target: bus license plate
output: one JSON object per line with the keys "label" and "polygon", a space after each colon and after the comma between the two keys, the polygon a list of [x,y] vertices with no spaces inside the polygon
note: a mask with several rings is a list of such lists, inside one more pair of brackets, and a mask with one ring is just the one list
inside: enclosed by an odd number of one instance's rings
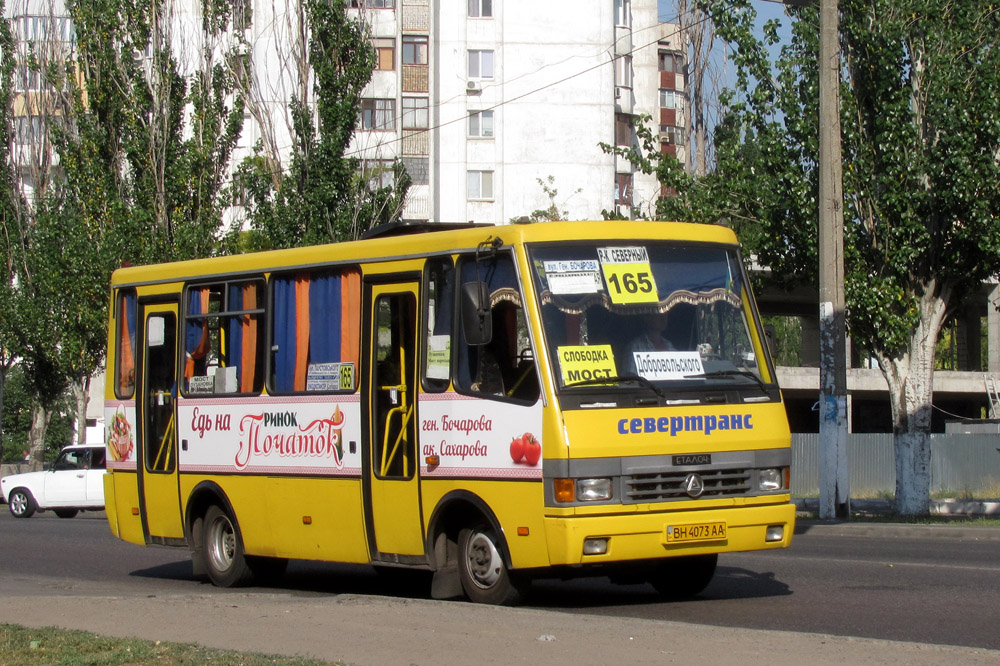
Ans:
{"label": "bus license plate", "polygon": [[725,522],[710,522],[704,523],[677,525],[667,525],[666,530],[666,543],[725,540],[727,537],[727,526]]}

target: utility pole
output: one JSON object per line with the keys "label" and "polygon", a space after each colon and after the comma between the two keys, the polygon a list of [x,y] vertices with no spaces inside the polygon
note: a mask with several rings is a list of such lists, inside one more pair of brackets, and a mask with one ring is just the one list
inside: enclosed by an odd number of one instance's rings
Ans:
{"label": "utility pole", "polygon": [[839,93],[840,79],[838,0],[820,0],[819,81],[819,216],[820,293],[819,316],[820,350],[820,492],[819,515],[821,519],[849,518],[849,483],[847,459],[847,372],[844,274],[842,161]]}

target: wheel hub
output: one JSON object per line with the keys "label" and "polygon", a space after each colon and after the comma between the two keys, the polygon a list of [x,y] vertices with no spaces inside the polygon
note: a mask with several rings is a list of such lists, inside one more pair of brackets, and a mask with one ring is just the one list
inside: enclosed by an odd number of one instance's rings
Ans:
{"label": "wheel hub", "polygon": [[479,587],[488,588],[494,585],[500,577],[503,566],[500,556],[492,540],[484,534],[476,533],[469,539],[466,556],[469,563],[469,569],[473,580]]}

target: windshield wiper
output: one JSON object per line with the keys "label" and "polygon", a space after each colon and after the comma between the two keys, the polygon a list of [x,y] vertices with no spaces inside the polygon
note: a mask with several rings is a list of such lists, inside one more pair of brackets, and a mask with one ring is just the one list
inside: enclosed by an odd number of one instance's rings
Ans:
{"label": "windshield wiper", "polygon": [[732,376],[738,376],[747,377],[753,380],[762,390],[766,390],[766,385],[762,379],[755,373],[748,370],[728,369],[716,370],[701,374],[691,375],[685,375],[684,379],[693,378],[707,378],[705,379]]}
{"label": "windshield wiper", "polygon": [[654,384],[649,380],[643,377],[636,375],[621,375],[602,378],[595,378],[571,383],[564,385],[564,388],[570,388],[586,386],[595,386],[609,384],[621,384],[633,382],[651,390],[662,399],[665,399],[665,394]]}

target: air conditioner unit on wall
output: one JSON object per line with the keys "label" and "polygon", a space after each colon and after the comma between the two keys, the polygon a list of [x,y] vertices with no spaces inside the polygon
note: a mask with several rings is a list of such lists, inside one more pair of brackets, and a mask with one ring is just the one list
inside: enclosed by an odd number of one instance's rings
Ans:
{"label": "air conditioner unit on wall", "polygon": [[467,92],[471,93],[476,92],[481,92],[482,88],[481,86],[481,82],[475,80],[471,80],[467,82]]}

